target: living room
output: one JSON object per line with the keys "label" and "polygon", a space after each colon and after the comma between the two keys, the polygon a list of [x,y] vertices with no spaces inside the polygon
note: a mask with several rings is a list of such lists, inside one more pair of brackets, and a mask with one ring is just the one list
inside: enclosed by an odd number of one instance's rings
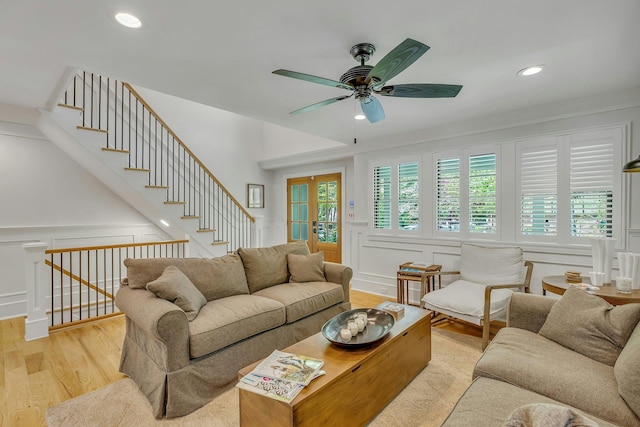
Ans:
{"label": "living room", "polygon": [[[222,88],[225,76],[251,67],[233,61],[190,67],[182,75],[173,70],[146,76],[146,66],[160,68],[179,59],[199,65],[196,59],[180,58],[185,45],[174,46],[176,56],[170,58],[145,52],[144,45],[153,41],[151,33],[116,30],[109,10],[96,11],[107,17],[97,25],[119,41],[119,53],[108,59],[97,59],[98,52],[83,56],[70,53],[87,48],[51,38],[53,23],[46,23],[46,16],[64,16],[71,33],[81,34],[88,29],[75,26],[90,14],[82,8],[72,10],[17,1],[3,14],[2,38],[16,42],[4,47],[7,68],[0,93],[0,147],[3,176],[3,194],[11,209],[2,209],[1,265],[5,274],[0,287],[0,319],[24,316],[27,305],[22,244],[42,240],[54,248],[145,241],[172,237],[157,218],[147,218],[38,131],[39,110],[54,106],[67,68],[78,66],[132,83],[238,200],[245,200],[247,183],[264,184],[265,207],[248,210],[261,221],[261,246],[281,243],[286,240],[287,179],[331,173],[342,173],[342,262],[354,269],[352,289],[392,298],[395,295],[397,266],[408,260],[440,264],[453,270],[457,265],[461,241],[522,246],[525,258],[534,262],[532,293],[541,294],[542,277],[576,270],[585,273],[591,269],[591,249],[586,240],[571,237],[568,225],[558,225],[558,235],[546,239],[523,238],[518,219],[523,148],[554,144],[565,148],[573,140],[605,132],[614,146],[610,174],[614,193],[611,236],[617,239],[616,251],[640,252],[640,198],[637,197],[638,177],[622,173],[622,166],[640,154],[640,137],[633,127],[640,120],[640,64],[634,41],[639,38],[632,18],[638,16],[638,4],[632,1],[614,1],[611,5],[573,1],[558,6],[555,2],[514,7],[508,1],[454,8],[433,2],[414,4],[417,12],[408,14],[396,5],[393,12],[379,12],[388,6],[370,7],[354,20],[376,23],[360,26],[345,17],[338,18],[328,11],[345,7],[338,3],[309,12],[282,4],[248,18],[238,5],[215,18],[220,29],[191,37],[208,38],[210,52],[229,43],[254,63],[261,58],[259,78],[252,75],[241,76],[250,83],[235,90],[238,97],[251,98],[244,92],[268,92],[274,105],[260,105],[242,111],[238,100],[222,105],[218,100],[230,96]],[[382,123],[353,122],[353,110],[360,107],[349,101],[293,117],[288,114],[292,110],[335,95],[336,90],[269,74],[279,67],[335,78],[356,63],[348,55],[353,43],[375,42],[372,65],[408,36],[432,46],[430,51],[393,81],[463,84],[460,94],[451,100],[381,99],[388,117]],[[497,187],[496,228],[491,233],[439,228],[435,208],[436,171],[439,159],[459,158],[463,163],[476,154],[496,153]],[[421,196],[418,229],[374,228],[372,169],[406,163],[419,163]],[[187,16],[162,6],[148,15],[140,13],[144,31],[157,30],[172,14],[186,20]],[[278,33],[274,28],[297,21],[312,21],[305,38],[323,40],[300,50],[300,24]],[[256,29],[231,41],[224,34],[235,33],[241,16]],[[545,64],[541,74],[527,78],[516,73],[529,64]],[[261,119],[258,106],[279,116],[276,120]],[[147,64],[116,67],[121,58]],[[560,174],[568,170],[568,157],[556,164]],[[196,82],[182,91],[172,80]],[[387,18],[403,22],[383,31]],[[99,36],[86,42],[99,45],[107,42]],[[568,195],[568,180],[556,191]],[[413,301],[418,298],[418,288],[411,289]],[[532,31],[545,33],[544,43]],[[503,94],[502,83],[512,90]],[[194,47],[194,58],[203,54]]]}

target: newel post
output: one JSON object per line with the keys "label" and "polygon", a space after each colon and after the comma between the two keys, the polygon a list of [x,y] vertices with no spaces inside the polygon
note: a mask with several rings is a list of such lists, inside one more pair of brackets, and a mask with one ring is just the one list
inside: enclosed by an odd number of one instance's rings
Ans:
{"label": "newel post", "polygon": [[38,242],[24,244],[23,248],[26,252],[26,261],[25,265],[26,271],[27,309],[27,316],[25,322],[25,340],[28,341],[48,336],[48,330],[49,320],[47,316],[46,303],[47,297],[50,292],[48,282],[47,284],[44,260],[45,260],[45,252],[48,247],[46,243]]}

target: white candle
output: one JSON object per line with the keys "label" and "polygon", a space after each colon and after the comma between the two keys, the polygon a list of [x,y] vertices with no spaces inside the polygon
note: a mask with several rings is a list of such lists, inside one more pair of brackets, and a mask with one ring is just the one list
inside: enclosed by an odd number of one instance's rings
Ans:
{"label": "white candle", "polygon": [[632,291],[632,278],[628,277],[616,277],[616,288],[617,292],[626,294],[630,294]]}
{"label": "white candle", "polygon": [[353,336],[357,335],[358,331],[358,325],[356,321],[354,320],[349,320],[348,323],[348,328],[350,329],[352,336]]}
{"label": "white candle", "polygon": [[343,327],[340,331],[340,335],[343,341],[348,342],[350,341],[352,337],[351,330],[347,327]]}

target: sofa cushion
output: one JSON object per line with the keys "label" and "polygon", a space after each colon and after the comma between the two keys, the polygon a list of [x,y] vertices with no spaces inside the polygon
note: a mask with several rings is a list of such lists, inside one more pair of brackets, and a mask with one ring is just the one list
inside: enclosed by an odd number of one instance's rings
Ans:
{"label": "sofa cushion", "polygon": [[252,295],[237,295],[221,299],[210,301],[204,306],[196,319],[189,324],[189,349],[191,359],[203,356],[260,333],[284,325],[286,317],[285,307],[277,301]]}
{"label": "sofa cushion", "polygon": [[344,294],[342,286],[331,282],[307,282],[305,283],[287,283],[266,288],[259,291],[253,294],[278,301],[286,307],[286,322],[291,323],[344,301]]}
{"label": "sofa cushion", "polygon": [[230,254],[222,257],[210,259],[200,258],[160,258],[138,259],[126,258],[124,263],[127,268],[128,284],[131,288],[145,288],[148,283],[159,277],[167,266],[174,265],[185,274],[208,301],[234,295],[248,294],[249,292],[242,262],[239,256],[235,254]]}
{"label": "sofa cushion", "polygon": [[619,394],[640,419],[640,322],[634,330],[624,348],[621,352],[614,366],[614,372],[618,385]]}
{"label": "sofa cushion", "polygon": [[[477,324],[484,316],[484,294],[486,286],[481,284],[471,282],[464,280],[457,280],[444,288],[433,292],[426,293],[423,299],[427,307],[433,310],[446,313],[449,312],[467,316],[478,320],[468,319]],[[509,289],[497,289],[491,292],[490,316],[492,320],[499,320],[506,319],[507,306],[513,291]]]}
{"label": "sofa cushion", "polygon": [[598,297],[589,294],[579,289],[570,287],[561,298],[551,309],[545,322],[539,332],[543,336],[571,349],[610,366],[614,365],[618,356],[628,339],[640,319],[640,304],[630,304],[615,307]]}
{"label": "sofa cushion", "polygon": [[156,280],[152,281],[147,284],[147,289],[152,292],[157,296],[173,303],[182,309],[186,314],[189,321],[195,319],[201,309],[207,302],[204,296],[178,268],[174,266],[168,266],[160,276]]}
{"label": "sofa cushion", "polygon": [[298,241],[294,242],[265,248],[239,248],[238,251],[243,263],[247,281],[250,292],[253,293],[267,287],[288,282],[289,276],[287,261],[287,254],[291,253],[305,255],[309,254],[309,250],[305,241]]}
{"label": "sofa cushion", "polygon": [[[591,414],[564,404],[537,393],[497,380],[480,377],[475,379],[455,405],[441,427],[465,427],[472,426],[495,427],[502,427],[514,410],[529,404],[550,404],[559,405],[573,410],[585,417],[598,423],[599,427],[612,427],[617,426]],[[529,424],[521,424],[521,426],[529,426]]]}
{"label": "sofa cushion", "polygon": [[521,248],[517,247],[486,247],[468,244],[461,244],[460,279],[487,285],[508,284],[517,284],[523,282],[523,253]]}
{"label": "sofa cushion", "polygon": [[287,263],[290,274],[289,282],[321,282],[326,281],[324,273],[324,255],[322,252],[319,252],[307,255],[300,255],[291,253],[287,254]]}
{"label": "sofa cushion", "polygon": [[619,394],[613,368],[567,348],[538,334],[522,329],[506,327],[500,330],[487,348],[475,367],[473,375],[496,379],[527,389],[563,403],[596,415],[601,418],[619,425],[638,426],[638,420]]}

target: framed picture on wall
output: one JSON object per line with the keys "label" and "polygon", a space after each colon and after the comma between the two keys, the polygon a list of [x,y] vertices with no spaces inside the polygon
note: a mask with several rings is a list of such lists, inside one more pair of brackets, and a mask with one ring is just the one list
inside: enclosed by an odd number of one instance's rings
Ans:
{"label": "framed picture on wall", "polygon": [[247,204],[248,208],[264,208],[264,185],[258,184],[247,184]]}

